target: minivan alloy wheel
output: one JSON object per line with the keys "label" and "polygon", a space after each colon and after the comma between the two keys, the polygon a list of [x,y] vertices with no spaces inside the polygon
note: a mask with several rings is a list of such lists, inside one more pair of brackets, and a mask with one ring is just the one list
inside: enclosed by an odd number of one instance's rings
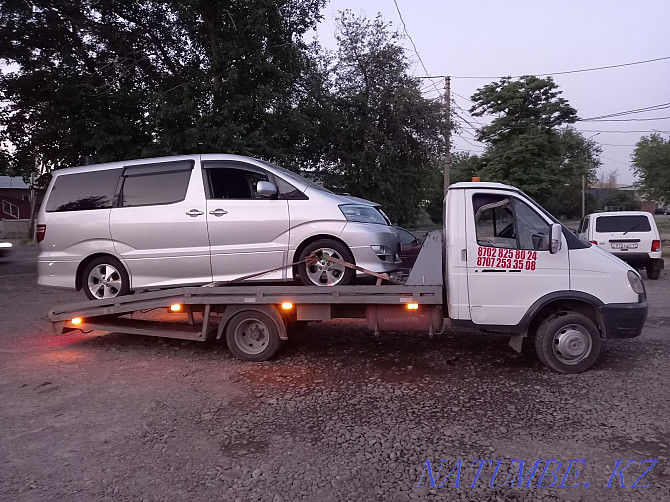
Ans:
{"label": "minivan alloy wheel", "polygon": [[318,260],[315,264],[307,267],[307,274],[311,282],[316,285],[331,286],[339,284],[342,280],[346,270],[345,266],[330,261],[326,258],[331,257],[342,260],[344,259],[336,251],[330,248],[321,249],[322,253],[322,258]]}
{"label": "minivan alloy wheel", "polygon": [[92,269],[88,276],[88,288],[95,297],[100,299],[116,297],[121,289],[122,283],[122,279],[118,270],[109,264],[101,264]]}
{"label": "minivan alloy wheel", "polygon": [[88,298],[93,300],[100,299],[107,299],[130,294],[130,284],[129,277],[125,269],[119,260],[111,256],[101,256],[91,261],[84,269],[81,278],[81,283]]}
{"label": "minivan alloy wheel", "polygon": [[[298,268],[298,272],[301,282],[307,286],[326,286],[347,285],[353,283],[356,275],[354,270],[328,260],[328,256],[354,264],[354,258],[348,247],[344,244],[333,239],[320,239],[309,244],[304,248],[300,254],[299,259],[302,262]],[[316,263],[308,265],[304,262],[308,256],[316,252],[320,252],[321,258],[316,261]]]}

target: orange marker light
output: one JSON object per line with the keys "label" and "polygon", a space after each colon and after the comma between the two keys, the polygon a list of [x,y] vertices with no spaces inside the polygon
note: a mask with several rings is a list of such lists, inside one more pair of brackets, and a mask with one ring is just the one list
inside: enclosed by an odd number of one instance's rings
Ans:
{"label": "orange marker light", "polygon": [[173,312],[177,312],[181,311],[181,307],[182,308],[180,304],[173,304],[168,308]]}
{"label": "orange marker light", "polygon": [[78,325],[82,323],[82,318],[80,317],[76,317],[72,319],[71,322],[74,325]]}
{"label": "orange marker light", "polygon": [[293,308],[293,304],[290,302],[284,302],[281,304],[281,308],[284,310],[290,310]]}
{"label": "orange marker light", "polygon": [[407,309],[410,310],[418,310],[419,306],[418,303],[408,303],[407,305]]}
{"label": "orange marker light", "polygon": [[476,176],[472,177],[472,182],[480,182],[480,177]]}

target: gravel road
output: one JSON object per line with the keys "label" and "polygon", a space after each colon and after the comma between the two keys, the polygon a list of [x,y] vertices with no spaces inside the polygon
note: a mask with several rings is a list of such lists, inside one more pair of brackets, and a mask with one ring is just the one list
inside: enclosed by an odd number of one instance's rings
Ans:
{"label": "gravel road", "polygon": [[[83,294],[36,287],[34,268],[22,271],[36,251],[28,248],[0,269],[0,501],[96,500],[195,501],[383,501],[438,500],[506,501],[519,500],[670,500],[670,441],[668,422],[670,407],[670,279],[666,268],[658,282],[645,280],[650,302],[649,320],[640,339],[607,342],[594,369],[579,375],[557,375],[544,368],[534,354],[515,354],[504,339],[454,331],[435,337],[398,333],[375,337],[359,322],[313,323],[289,339],[274,362],[246,363],[234,359],[224,345],[94,332],[52,336],[45,315],[51,306],[83,299]],[[518,480],[519,459],[524,461],[522,479]]]}

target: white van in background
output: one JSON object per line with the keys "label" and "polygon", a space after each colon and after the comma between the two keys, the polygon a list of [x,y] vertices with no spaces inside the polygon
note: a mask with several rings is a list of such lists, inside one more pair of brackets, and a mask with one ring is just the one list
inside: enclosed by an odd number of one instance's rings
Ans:
{"label": "white van in background", "polygon": [[649,212],[635,211],[623,211],[619,212],[605,212],[586,215],[579,225],[578,234],[585,239],[618,257],[636,269],[645,269],[649,279],[658,279],[664,264],[661,254],[661,246],[660,235],[653,217]]}
{"label": "white van in background", "polygon": [[335,194],[297,174],[261,160],[233,155],[207,154],[126,161],[55,170],[37,219],[37,237],[41,250],[38,260],[38,284],[83,290],[92,300],[128,294],[132,290],[199,284],[230,280],[271,269],[278,269],[255,279],[267,281],[289,281],[298,276],[304,285],[328,286],[352,284],[356,271],[325,260],[291,267],[319,248],[327,254],[379,273],[394,271],[399,265],[399,239],[378,204],[358,198]]}

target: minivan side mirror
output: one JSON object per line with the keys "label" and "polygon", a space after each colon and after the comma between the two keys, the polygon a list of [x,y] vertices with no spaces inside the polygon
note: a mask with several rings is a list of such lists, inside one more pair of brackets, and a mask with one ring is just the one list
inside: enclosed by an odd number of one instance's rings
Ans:
{"label": "minivan side mirror", "polygon": [[276,185],[270,182],[264,181],[258,181],[256,187],[256,191],[259,197],[268,198],[273,196],[277,194],[277,189]]}
{"label": "minivan side mirror", "polygon": [[550,253],[555,254],[561,249],[562,237],[562,225],[558,223],[551,223],[551,234]]}

